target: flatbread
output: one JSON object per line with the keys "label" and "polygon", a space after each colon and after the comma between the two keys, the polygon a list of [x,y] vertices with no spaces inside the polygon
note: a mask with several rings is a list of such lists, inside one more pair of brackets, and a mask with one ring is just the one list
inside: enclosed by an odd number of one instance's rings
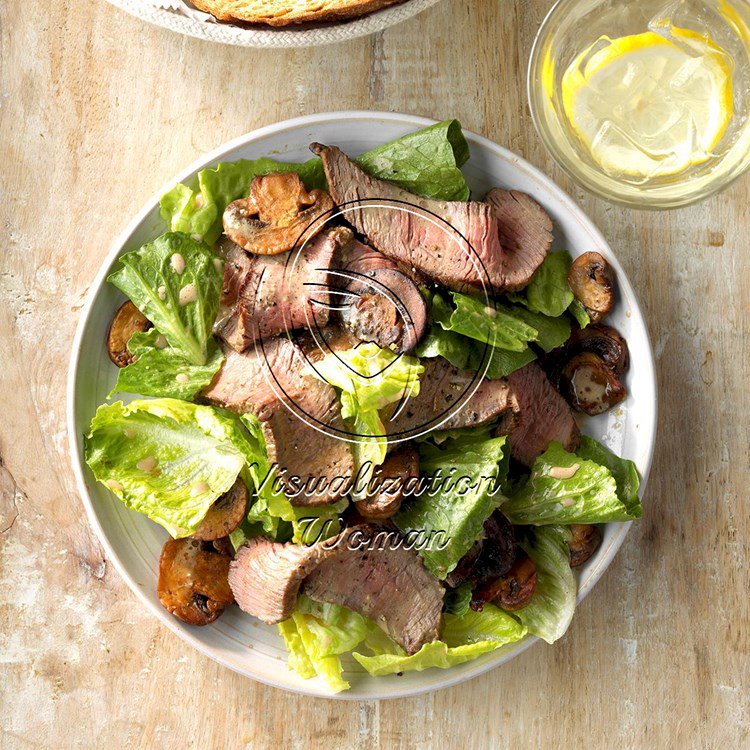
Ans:
{"label": "flatbread", "polygon": [[395,4],[404,0],[192,0],[193,4],[201,10],[210,13],[220,20],[229,21],[237,21],[274,26],[283,26],[298,24],[326,22],[348,19],[370,13]]}

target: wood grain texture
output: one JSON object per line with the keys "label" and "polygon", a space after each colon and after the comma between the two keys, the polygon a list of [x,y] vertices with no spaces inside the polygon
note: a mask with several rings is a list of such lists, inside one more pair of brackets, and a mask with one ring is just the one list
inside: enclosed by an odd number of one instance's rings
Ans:
{"label": "wood grain texture", "polygon": [[[697,207],[666,213],[638,212],[609,205],[573,186],[550,160],[532,128],[524,93],[526,61],[536,29],[548,6],[547,0],[447,0],[410,22],[370,38],[323,49],[277,52],[218,47],[149,27],[97,0],[0,2],[2,57],[0,247],[0,747],[388,748],[737,748],[750,746],[750,567],[749,334],[750,294],[750,177]],[[108,563],[89,527],[69,469],[64,423],[65,374],[70,346],[84,294],[110,244],[139,206],[181,168],[206,151],[250,129],[303,113],[348,108],[390,109],[440,118],[459,117],[464,125],[514,150],[544,170],[576,198],[607,237],[639,292],[656,350],[661,402],[658,441],[644,514],[601,582],[582,604],[567,635],[553,647],[537,645],[514,661],[466,684],[420,697],[380,703],[346,703],[298,697],[245,680],[201,656],[147,615]]]}

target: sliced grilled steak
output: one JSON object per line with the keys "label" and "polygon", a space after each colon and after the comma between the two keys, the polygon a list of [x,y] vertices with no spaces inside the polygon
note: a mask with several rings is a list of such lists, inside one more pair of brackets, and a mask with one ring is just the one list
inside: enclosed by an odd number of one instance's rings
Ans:
{"label": "sliced grilled steak", "polygon": [[296,505],[317,505],[335,502],[348,491],[343,478],[351,478],[353,470],[353,460],[349,443],[318,430],[307,423],[313,423],[345,432],[338,399],[332,387],[306,373],[304,356],[298,347],[285,337],[260,342],[252,349],[241,354],[225,346],[226,360],[214,380],[202,395],[206,401],[240,414],[253,413],[260,419],[266,441],[269,460],[278,464],[292,503]]}
{"label": "sliced grilled steak", "polygon": [[[321,157],[332,197],[340,207],[348,203],[346,218],[383,254],[420,272],[452,289],[459,291],[481,287],[483,280],[499,292],[504,288],[503,252],[500,244],[498,223],[489,204],[477,202],[449,202],[427,199],[408,192],[391,183],[371,177],[337,148],[313,144],[310,149]],[[392,206],[382,206],[382,200],[394,202]],[[484,270],[475,266],[477,260]]]}
{"label": "sliced grilled steak", "polygon": [[532,362],[508,376],[508,381],[519,406],[516,422],[511,431],[509,438],[512,456],[527,466],[531,466],[535,458],[543,453],[552,441],[557,441],[563,444],[566,450],[575,450],[580,440],[580,431],[567,402],[554,388],[538,363]]}
{"label": "sliced grilled steak", "polygon": [[396,263],[379,252],[353,238],[340,251],[340,271],[331,271],[331,284],[342,288],[346,293],[341,302],[340,317],[345,327],[360,341],[374,342],[383,348],[389,348],[399,353],[407,352],[414,348],[425,332],[427,319],[427,309],[425,301],[415,283],[399,269]]}
{"label": "sliced grilled steak", "polygon": [[[311,150],[321,157],[332,197],[338,205],[349,204],[346,218],[382,253],[456,291],[480,290],[485,283],[496,292],[517,290],[528,283],[550,248],[552,223],[543,208],[525,194],[494,189],[489,192],[484,202],[440,201],[417,196],[391,183],[371,177],[337,148],[312,143]],[[399,210],[399,204],[409,204],[410,211]],[[383,200],[393,202],[392,206],[382,207]]]}
{"label": "sliced grilled steak", "polygon": [[254,616],[269,624],[275,624],[291,616],[295,607],[300,586],[304,579],[327,556],[333,555],[333,550],[320,544],[308,546],[273,542],[263,536],[246,541],[238,550],[229,568],[229,584],[239,607],[245,612]]}
{"label": "sliced grilled steak", "polygon": [[[398,413],[399,403],[390,409],[392,417],[385,421],[388,434],[404,436],[431,429],[449,429],[475,426],[487,423],[516,408],[515,400],[507,381],[503,379],[495,380],[483,379],[477,387],[476,380],[480,376],[473,372],[459,370],[440,356],[423,361],[425,370],[420,377],[420,394],[409,400]],[[444,422],[440,423],[450,412],[454,413]]]}
{"label": "sliced grilled steak", "polygon": [[438,580],[428,573],[417,553],[403,547],[403,539],[395,530],[368,524],[347,529],[340,535],[332,555],[325,557],[305,581],[302,592],[317,601],[335,603],[349,608],[373,620],[409,654],[415,653],[426,643],[433,641],[439,637],[444,590]]}
{"label": "sliced grilled steak", "polygon": [[349,231],[341,228],[325,231],[314,238],[299,252],[288,252],[277,255],[250,255],[226,237],[219,246],[219,253],[225,260],[223,286],[219,312],[214,328],[215,332],[237,351],[244,351],[253,341],[299,328],[327,325],[329,317],[329,295],[327,289],[330,269],[336,248],[352,235]]}
{"label": "sliced grilled steak", "polygon": [[528,285],[533,275],[548,253],[552,240],[553,223],[546,211],[526,193],[495,188],[486,193],[485,200],[492,208],[493,214],[499,225],[499,236],[504,258],[503,270],[505,291],[515,291]]}

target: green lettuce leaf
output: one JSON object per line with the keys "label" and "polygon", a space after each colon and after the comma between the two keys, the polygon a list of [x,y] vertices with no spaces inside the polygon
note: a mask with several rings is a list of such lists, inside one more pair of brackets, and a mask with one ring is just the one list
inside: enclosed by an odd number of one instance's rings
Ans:
{"label": "green lettuce leaf", "polygon": [[[569,338],[571,329],[569,320],[565,317],[554,318],[528,309],[522,305],[508,305],[496,301],[487,306],[483,300],[451,291],[452,304],[439,294],[433,294],[430,312],[430,322],[438,325],[446,331],[451,331],[479,342],[520,355],[519,361],[524,358],[529,362],[528,343],[535,342],[546,351],[559,347]],[[512,365],[517,360],[511,360]]]}
{"label": "green lettuce leaf", "polygon": [[202,366],[208,362],[212,326],[217,313],[222,280],[222,273],[209,247],[183,234],[170,232],[143,246],[122,256],[118,270],[108,277],[108,281],[125,293],[163,336],[171,347],[192,364]]}
{"label": "green lettuce leaf", "polygon": [[393,182],[409,191],[426,197],[449,201],[467,201],[471,193],[459,168],[469,159],[469,147],[457,120],[447,120],[417,131],[366,152],[356,159],[360,166],[371,175]]}
{"label": "green lettuce leaf", "polygon": [[578,323],[580,328],[584,328],[590,324],[591,320],[585,308],[579,300],[574,299],[569,306],[568,311]]}
{"label": "green lettuce leaf", "polygon": [[[617,481],[608,467],[568,452],[557,442],[552,442],[545,453],[535,459],[528,481],[502,505],[503,512],[512,523],[539,526],[561,524],[589,524],[631,520],[640,516],[642,511],[636,495],[634,503],[631,497],[627,505],[619,498]],[[625,461],[622,465],[623,475],[631,479],[630,469]]]}
{"label": "green lettuce leaf", "polygon": [[320,675],[334,693],[348,689],[349,685],[342,677],[343,670],[339,656],[357,647],[375,625],[360,615],[339,605],[316,602],[303,595],[299,597],[296,610],[291,618],[279,624],[279,631],[284,639],[289,654],[288,665],[304,679]]}
{"label": "green lettuce leaf", "polygon": [[373,623],[363,616],[345,607],[331,603],[321,603],[302,595],[297,601],[296,612],[309,618],[308,627],[315,637],[315,643],[310,655],[314,658],[321,658],[348,653],[358,646],[366,637],[371,627],[376,627]]}
{"label": "green lettuce leaf", "polygon": [[568,545],[569,531],[563,527],[552,527],[535,528],[528,538],[519,543],[536,565],[537,577],[537,586],[531,600],[527,606],[513,613],[530,632],[549,643],[553,643],[565,633],[573,616],[576,604],[577,585],[575,576],[570,566],[570,555]]}
{"label": "green lettuce leaf", "polygon": [[482,532],[483,523],[504,499],[500,491],[507,465],[504,459],[506,437],[477,439],[466,435],[444,441],[440,446],[425,441],[419,444],[421,476],[431,478],[430,489],[405,503],[392,520],[403,533],[415,530],[425,534],[429,543],[422,546],[419,552],[427,569],[442,581],[448,575]]}
{"label": "green lettuce leaf", "polygon": [[128,343],[128,350],[137,357],[134,363],[118,370],[117,383],[108,397],[117,392],[189,400],[193,400],[200,390],[209,385],[220,368],[225,358],[215,340],[209,340],[207,347],[208,359],[204,365],[196,365],[185,358],[179,351],[168,345],[156,328],[147,331],[134,333]]}
{"label": "green lettuce leaf", "polygon": [[530,326],[534,328],[536,332],[534,340],[546,353],[561,346],[570,338],[571,330],[571,324],[567,316],[553,317],[529,310],[519,305],[514,305],[511,309],[512,314]]}
{"label": "green lettuce leaf", "polygon": [[454,589],[448,588],[446,591],[444,603],[444,611],[458,617],[461,617],[469,613],[472,596],[473,583],[467,582]]}
{"label": "green lettuce leaf", "polygon": [[407,397],[413,397],[419,394],[419,379],[425,368],[413,357],[395,354],[387,349],[382,349],[373,343],[364,343],[351,350],[329,353],[314,365],[314,375],[340,391],[341,414],[351,434],[357,436],[352,445],[357,481],[354,493],[356,498],[362,495],[375,468],[385,460],[387,449],[386,428],[380,415],[382,409]]}
{"label": "green lettuce leaf", "polygon": [[537,330],[526,323],[508,307],[498,304],[486,305],[485,301],[452,291],[454,308],[441,296],[437,294],[433,297],[431,316],[445,331],[452,331],[480,342],[503,349],[518,352],[524,351],[527,347],[528,342],[536,340]]}
{"label": "green lettuce leaf", "polygon": [[[320,159],[316,157],[302,163],[289,163],[266,158],[219,164],[213,168],[202,170],[190,184],[176,184],[160,200],[161,214],[170,229],[197,236],[211,246],[221,234],[223,213],[227,205],[236,199],[247,196],[252,179],[261,175],[282,172],[297,172],[308,189],[326,188],[325,177]],[[368,173],[378,178],[389,180],[417,194],[444,200],[468,200],[469,189],[459,168],[468,159],[469,150],[459,122],[452,120],[434,125],[380,146],[355,159]]]}
{"label": "green lettuce leaf", "polygon": [[[316,676],[316,671],[308,655],[293,618],[290,618],[277,624],[278,631],[284,641],[288,654],[288,665],[290,669],[294,671],[303,679],[310,679]],[[343,687],[341,688],[345,689],[349,686]]]}
{"label": "green lettuce leaf", "polygon": [[586,435],[582,435],[580,444],[575,454],[584,459],[589,460],[606,467],[610,471],[616,482],[617,488],[617,496],[626,509],[631,518],[640,518],[642,514],[642,508],[638,495],[640,480],[636,466],[632,461],[619,457],[608,448],[594,439]]}
{"label": "green lettuce leaf", "polygon": [[[548,254],[529,284],[523,292],[509,295],[511,301],[523,304],[531,311],[555,318],[562,316],[566,311],[576,320],[582,329],[591,322],[584,307],[574,296],[568,284],[567,278],[572,262],[570,254],[563,249]],[[547,351],[551,350],[553,342],[563,335],[564,326],[560,323],[559,327],[546,332],[553,337],[547,341],[550,348],[545,347]]]}
{"label": "green lettuce leaf", "polygon": [[533,276],[531,281],[525,290],[525,298],[527,307],[534,312],[542,313],[548,316],[557,317],[563,314],[574,300],[574,296],[567,282],[568,273],[572,264],[572,259],[569,253],[563,249],[548,254]]}
{"label": "green lettuce leaf", "polygon": [[230,488],[245,467],[266,459],[261,447],[232,414],[210,407],[167,398],[135,401],[127,405],[119,402],[99,406],[84,444],[85,458],[96,479],[107,487],[129,507],[143,513],[166,529],[175,538],[186,536],[193,532],[216,499]]}
{"label": "green lettuce leaf", "polygon": [[513,351],[497,348],[444,329],[438,325],[432,325],[415,350],[417,357],[432,357],[441,356],[456,368],[474,371],[483,371],[488,379],[493,380],[503,378],[537,358],[534,352],[527,346],[521,351]]}
{"label": "green lettuce leaf", "polygon": [[373,677],[408,671],[421,671],[432,667],[447,668],[472,660],[483,654],[519,640],[526,634],[526,628],[514,618],[493,605],[487,604],[482,612],[469,611],[460,618],[446,613],[442,640],[425,644],[416,654],[408,656],[392,641],[384,648],[380,647],[369,637],[365,643],[374,653],[369,655],[354,652],[353,656]]}

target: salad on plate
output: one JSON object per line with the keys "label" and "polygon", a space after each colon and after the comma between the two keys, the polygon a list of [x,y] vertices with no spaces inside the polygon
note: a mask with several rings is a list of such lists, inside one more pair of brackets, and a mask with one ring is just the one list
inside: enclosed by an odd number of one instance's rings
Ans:
{"label": "salad on plate", "polygon": [[235,604],[248,615],[277,626],[288,650],[288,666],[304,678],[320,677],[333,693],[348,689],[341,657],[348,653],[372,676],[454,666],[534,635],[552,644],[566,632],[576,604],[577,569],[595,553],[602,539],[601,525],[641,517],[636,465],[580,431],[586,415],[602,414],[627,398],[628,343],[604,321],[617,295],[615,275],[604,257],[592,251],[573,259],[565,248],[554,247],[553,223],[542,206],[525,193],[497,186],[477,200],[460,172],[470,153],[459,123],[446,120],[353,157],[333,145],[311,144],[312,159],[292,164],[265,158],[218,164],[168,191],[160,200],[165,233],[123,255],[108,280],[127,297],[111,322],[106,346],[118,373],[107,401],[98,408],[85,441],[85,459],[95,478],[126,505],[167,530],[156,584],[160,601],[173,616],[193,626],[206,626]]}

